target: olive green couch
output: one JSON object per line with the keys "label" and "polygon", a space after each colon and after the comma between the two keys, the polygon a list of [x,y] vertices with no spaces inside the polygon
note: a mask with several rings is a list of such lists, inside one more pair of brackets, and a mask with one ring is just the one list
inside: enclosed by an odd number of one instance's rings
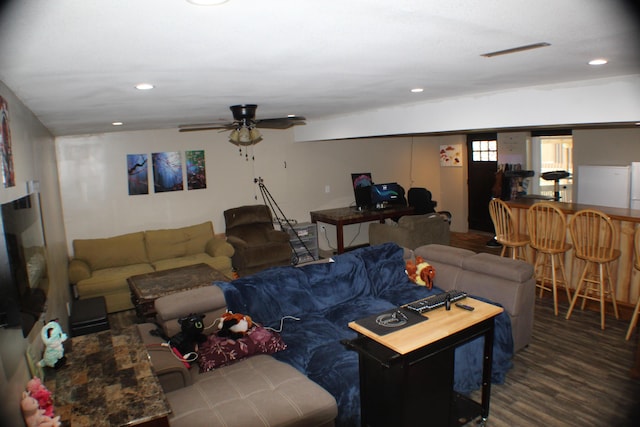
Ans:
{"label": "olive green couch", "polygon": [[212,222],[208,221],[204,223],[180,228],[142,231],[107,238],[79,239],[73,241],[73,254],[68,267],[69,282],[74,286],[74,291],[80,299],[103,296],[109,313],[125,310],[133,308],[127,278],[136,275],[202,263],[207,264],[233,279],[231,258],[234,253],[233,247],[223,238],[215,236]]}

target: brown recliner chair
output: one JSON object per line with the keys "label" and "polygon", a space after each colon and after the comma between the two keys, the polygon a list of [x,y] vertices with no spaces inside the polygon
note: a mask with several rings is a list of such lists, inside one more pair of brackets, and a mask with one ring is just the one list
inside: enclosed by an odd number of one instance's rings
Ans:
{"label": "brown recliner chair", "polygon": [[272,216],[269,207],[265,205],[251,205],[238,207],[224,211],[227,241],[234,247],[235,252],[232,258],[232,263],[239,276],[244,276],[255,273],[268,267],[290,265],[292,257],[292,249],[289,242],[290,238],[287,232],[274,229]]}

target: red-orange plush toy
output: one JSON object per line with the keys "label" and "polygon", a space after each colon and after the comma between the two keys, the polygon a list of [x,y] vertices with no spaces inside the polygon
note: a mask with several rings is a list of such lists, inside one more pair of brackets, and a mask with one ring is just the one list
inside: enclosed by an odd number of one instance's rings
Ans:
{"label": "red-orange plush toy", "polygon": [[406,260],[406,271],[409,278],[415,283],[419,285],[425,286],[429,289],[432,289],[433,285],[433,281],[436,273],[434,267],[432,266],[421,257],[417,256],[414,261],[410,260]]}
{"label": "red-orange plush toy", "polygon": [[227,337],[233,339],[242,338],[253,325],[251,317],[240,313],[225,312],[220,319],[219,328],[217,335],[221,337]]}

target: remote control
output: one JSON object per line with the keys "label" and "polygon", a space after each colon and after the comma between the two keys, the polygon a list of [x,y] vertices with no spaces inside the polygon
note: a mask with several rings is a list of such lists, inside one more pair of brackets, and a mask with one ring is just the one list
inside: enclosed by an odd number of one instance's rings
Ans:
{"label": "remote control", "polygon": [[465,310],[472,311],[474,310],[474,307],[460,303],[456,303],[455,305],[460,308]]}

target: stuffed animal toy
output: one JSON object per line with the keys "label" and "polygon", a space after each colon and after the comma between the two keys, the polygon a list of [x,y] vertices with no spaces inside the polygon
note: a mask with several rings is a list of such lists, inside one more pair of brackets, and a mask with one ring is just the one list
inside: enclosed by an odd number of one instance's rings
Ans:
{"label": "stuffed animal toy", "polygon": [[43,355],[43,359],[37,363],[42,367],[46,366],[56,368],[64,364],[64,353],[63,342],[67,340],[67,335],[62,330],[59,324],[55,321],[50,321],[41,329],[41,338],[46,347]]}
{"label": "stuffed animal toy", "polygon": [[206,341],[206,335],[203,334],[204,326],[203,320],[205,316],[204,314],[200,314],[190,313],[190,314],[177,320],[181,327],[181,331],[169,339],[169,343],[171,346],[176,348],[182,355],[197,352],[198,348],[198,344],[202,343]]}
{"label": "stuffed animal toy", "polygon": [[433,281],[436,273],[434,267],[429,264],[420,256],[416,256],[415,262],[409,259],[406,263],[406,270],[409,278],[415,283],[419,285],[425,286],[429,289],[432,289],[433,285]]}
{"label": "stuffed animal toy", "polygon": [[235,340],[244,336],[253,325],[251,317],[239,313],[225,312],[219,320],[219,330],[216,334],[220,337],[227,337]]}
{"label": "stuffed animal toy", "polygon": [[53,418],[44,414],[44,410],[39,408],[37,400],[31,396],[26,392],[22,392],[21,409],[25,423],[27,427],[60,427],[60,416]]}
{"label": "stuffed animal toy", "polygon": [[50,391],[43,385],[39,377],[33,377],[27,384],[27,390],[30,396],[36,399],[41,410],[44,410],[44,415],[51,417],[55,416],[54,415],[54,408],[52,396]]}

